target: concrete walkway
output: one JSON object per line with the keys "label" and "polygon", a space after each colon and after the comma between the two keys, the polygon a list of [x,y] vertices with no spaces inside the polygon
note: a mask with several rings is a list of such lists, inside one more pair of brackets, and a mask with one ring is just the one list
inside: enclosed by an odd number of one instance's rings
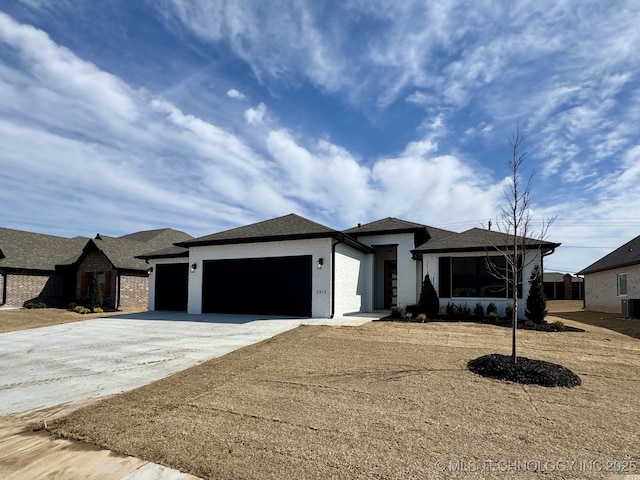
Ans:
{"label": "concrete walkway", "polygon": [[220,314],[190,315],[173,312],[145,312],[0,334],[0,417],[0,450],[0,478],[90,478],[140,480],[149,479],[180,479],[195,478],[170,469],[129,457],[123,457],[76,442],[51,439],[47,434],[30,432],[23,427],[30,421],[42,421],[103,397],[136,388],[201,362],[263,340],[303,324],[357,326],[380,316],[373,314],[325,319],[309,319]]}

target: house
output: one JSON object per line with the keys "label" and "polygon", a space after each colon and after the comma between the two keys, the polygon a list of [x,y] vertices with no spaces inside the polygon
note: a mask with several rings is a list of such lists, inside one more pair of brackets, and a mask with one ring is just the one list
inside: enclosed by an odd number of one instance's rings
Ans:
{"label": "house", "polygon": [[[586,310],[615,313],[626,313],[629,317],[628,312],[622,312],[622,308],[628,308],[628,301],[640,299],[640,235],[579,272],[584,278],[584,301]],[[639,312],[636,316],[640,316]]]}
{"label": "house", "polygon": [[[478,229],[458,233],[394,218],[388,218],[339,231],[291,213],[285,216],[177,243],[175,248],[141,255],[150,265],[149,310],[162,309],[168,304],[195,314],[214,312],[329,317],[409,305],[417,303],[424,276],[429,273],[442,301],[468,304],[495,302],[503,311],[509,299],[506,281],[498,281],[484,269],[487,252],[491,254],[493,242],[506,240],[501,233]],[[535,262],[542,264],[543,256],[552,253],[558,244],[527,239],[525,257],[529,265],[523,274],[528,275]],[[529,285],[525,282],[522,294],[526,297]]]}
{"label": "house", "polygon": [[549,272],[543,272],[543,283],[544,293],[547,300],[580,300],[584,299],[583,280],[581,277],[574,276],[569,273]]}
{"label": "house", "polygon": [[144,252],[169,247],[174,243],[192,238],[188,234],[168,228],[138,232],[120,237],[111,237],[98,234],[94,239],[84,237],[66,238],[2,228],[0,232],[0,264],[2,296],[2,306],[20,307],[27,301],[43,302],[50,306],[65,307],[71,302],[88,297],[89,274],[95,273],[102,288],[106,307],[118,309],[146,308],[148,295],[148,266],[145,261],[134,257]]}

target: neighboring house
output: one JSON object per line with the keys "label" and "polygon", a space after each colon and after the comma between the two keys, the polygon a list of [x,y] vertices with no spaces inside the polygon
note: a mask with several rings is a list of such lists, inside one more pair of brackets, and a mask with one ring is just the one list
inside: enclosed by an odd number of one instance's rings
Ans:
{"label": "neighboring house", "polygon": [[584,299],[583,278],[574,276],[569,273],[549,272],[543,272],[543,282],[544,292],[547,300],[580,300]]}
{"label": "neighboring house", "polygon": [[[602,258],[578,273],[584,277],[584,298],[586,310],[615,313],[623,313],[623,308],[627,308],[629,301],[640,299],[640,235]],[[640,312],[635,315],[640,316]]]}
{"label": "neighboring house", "polygon": [[[506,283],[498,281],[483,269],[487,253],[494,255],[491,245],[496,241],[505,242],[502,234],[479,229],[458,233],[393,218],[388,218],[342,231],[338,231],[291,213],[285,216],[178,243],[174,249],[140,255],[150,264],[149,310],[162,309],[168,304],[176,307],[185,305],[189,313],[221,312],[323,317],[378,310],[417,303],[425,274],[429,274],[440,296],[442,308],[447,302],[467,303],[472,309],[477,301],[487,305],[493,301],[503,311],[509,301]],[[534,263],[542,264],[543,256],[552,253],[558,244],[528,240],[525,261],[533,263],[524,271],[527,278]],[[524,298],[529,290],[525,281]]]}
{"label": "neighboring house", "polygon": [[138,232],[120,237],[109,237],[98,234],[94,239],[82,237],[66,238],[8,229],[0,229],[0,271],[2,275],[2,306],[20,307],[27,301],[43,302],[50,306],[63,307],[74,301],[81,301],[88,296],[89,275],[95,273],[102,288],[106,307],[118,309],[128,308],[146,308],[148,295],[148,264],[135,256],[141,253],[168,247],[174,243],[192,238],[188,234],[167,228],[163,229]]}
{"label": "neighboring house", "polygon": [[44,302],[51,306],[62,306],[64,301],[66,276],[57,271],[56,266],[71,256],[80,252],[89,239],[85,237],[66,238],[23,231],[5,228],[0,228],[0,306],[22,307],[26,301]]}

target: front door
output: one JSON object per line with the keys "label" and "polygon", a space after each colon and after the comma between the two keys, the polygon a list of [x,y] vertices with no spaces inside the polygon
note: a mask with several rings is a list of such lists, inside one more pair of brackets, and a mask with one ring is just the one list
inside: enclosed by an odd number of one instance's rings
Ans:
{"label": "front door", "polygon": [[389,309],[397,306],[397,260],[384,260],[384,308]]}

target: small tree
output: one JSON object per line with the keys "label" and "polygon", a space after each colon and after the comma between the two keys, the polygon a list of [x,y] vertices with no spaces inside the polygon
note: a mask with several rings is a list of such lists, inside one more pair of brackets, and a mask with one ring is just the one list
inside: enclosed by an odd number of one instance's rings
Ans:
{"label": "small tree", "polygon": [[535,323],[540,324],[544,322],[544,319],[547,313],[546,306],[546,298],[544,292],[542,272],[539,265],[536,264],[531,273],[529,281],[530,286],[529,293],[526,300],[526,318]]}
{"label": "small tree", "polygon": [[437,316],[439,312],[439,299],[436,291],[432,283],[428,274],[424,277],[418,305],[420,312],[425,313],[429,319]]}
{"label": "small tree", "polygon": [[533,228],[530,215],[531,203],[531,189],[533,172],[523,186],[520,171],[527,155],[518,151],[523,140],[517,127],[510,140],[512,156],[507,165],[510,171],[510,176],[507,187],[504,192],[506,206],[501,208],[501,213],[496,223],[497,229],[502,234],[503,244],[492,244],[493,248],[500,253],[505,263],[504,267],[498,265],[487,256],[487,268],[495,278],[506,281],[510,291],[513,306],[512,317],[512,363],[517,364],[517,331],[518,309],[518,292],[522,282],[522,272],[534,259],[525,260],[527,251],[537,249],[541,251],[542,243],[547,234],[548,229],[556,217],[544,221],[540,230],[536,232]]}
{"label": "small tree", "polygon": [[89,278],[89,304],[88,306],[92,309],[98,307],[102,307],[104,302],[104,298],[102,288],[98,280],[98,276],[95,272],[91,272]]}

